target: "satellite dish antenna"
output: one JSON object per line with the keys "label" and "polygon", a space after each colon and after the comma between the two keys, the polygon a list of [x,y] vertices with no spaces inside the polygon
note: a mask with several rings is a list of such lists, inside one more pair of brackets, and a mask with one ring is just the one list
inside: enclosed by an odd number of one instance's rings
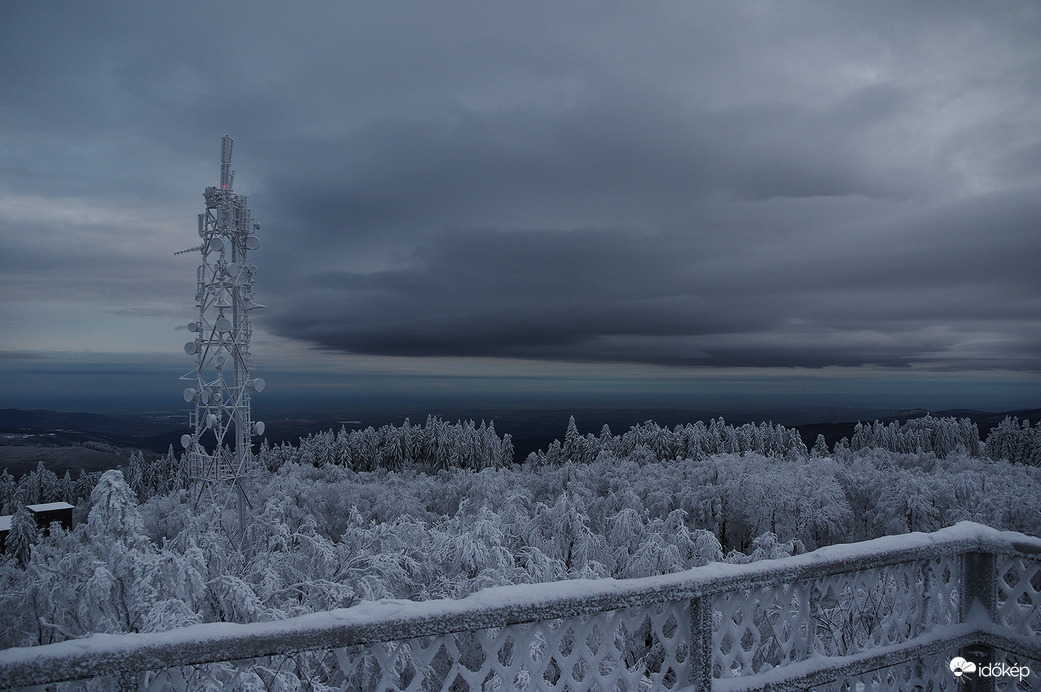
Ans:
{"label": "satellite dish antenna", "polygon": [[198,352],[199,348],[197,342],[187,342],[184,346],[184,350],[187,355],[194,355]]}
{"label": "satellite dish antenna", "polygon": [[224,249],[224,241],[219,237],[212,237],[208,245],[208,250],[218,252]]}
{"label": "satellite dish antenna", "polygon": [[183,434],[180,440],[182,447],[186,449],[190,446],[192,439],[191,435],[187,434]]}
{"label": "satellite dish antenna", "polygon": [[231,331],[232,325],[230,321],[223,317],[219,317],[215,324],[215,329],[219,332],[227,332]]}
{"label": "satellite dish antenna", "polygon": [[259,393],[263,391],[266,385],[265,379],[257,377],[252,380],[252,387],[255,391]]}
{"label": "satellite dish antenna", "polygon": [[257,421],[254,425],[255,435],[263,435],[266,428],[264,421]]}
{"label": "satellite dish antenna", "polygon": [[209,390],[204,389],[201,393],[200,398],[203,404],[209,404],[211,397]]}
{"label": "satellite dish antenna", "polygon": [[184,400],[189,403],[195,401],[197,394],[196,390],[193,388],[185,388],[183,394]]}
{"label": "satellite dish antenna", "polygon": [[199,330],[199,326],[198,322],[192,322],[187,325],[189,331],[192,332],[198,332]]}
{"label": "satellite dish antenna", "polygon": [[255,250],[259,247],[260,243],[259,238],[251,235],[246,238],[245,245],[248,250]]}
{"label": "satellite dish antenna", "polygon": [[238,275],[241,270],[240,264],[235,263],[227,263],[227,273],[232,276]]}

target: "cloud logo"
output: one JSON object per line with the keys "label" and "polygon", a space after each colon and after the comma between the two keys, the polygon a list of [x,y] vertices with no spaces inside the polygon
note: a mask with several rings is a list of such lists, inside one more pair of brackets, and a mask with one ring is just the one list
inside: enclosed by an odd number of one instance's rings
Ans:
{"label": "cloud logo", "polygon": [[951,670],[956,677],[960,677],[964,674],[969,673],[975,673],[977,669],[976,664],[961,657],[956,657],[951,660],[949,665]]}

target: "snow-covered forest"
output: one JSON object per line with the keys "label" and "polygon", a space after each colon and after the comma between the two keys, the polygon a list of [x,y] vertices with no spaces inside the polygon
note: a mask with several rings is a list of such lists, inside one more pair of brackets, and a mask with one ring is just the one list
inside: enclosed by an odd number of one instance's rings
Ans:
{"label": "snow-covered forest", "polygon": [[[14,515],[0,570],[0,647],[43,644],[103,632],[145,632],[210,621],[250,622],[276,619],[385,597],[423,599],[461,596],[492,585],[545,582],[580,577],[635,577],[675,572],[714,561],[741,562],[795,554],[824,545],[912,531],[931,531],[965,519],[1035,535],[1041,534],[1041,426],[1006,418],[982,443],[972,421],[926,417],[902,423],[858,425],[853,436],[829,449],[822,436],[808,449],[795,430],[772,424],[729,426],[722,419],[665,429],[649,421],[615,436],[606,426],[596,434],[581,434],[572,418],[561,440],[515,464],[512,441],[489,424],[451,423],[431,417],[424,424],[323,432],[300,440],[299,445],[261,446],[247,483],[251,518],[241,546],[228,536],[235,509],[196,503],[174,451],[151,461],[136,453],[121,470],[59,477],[42,466],[19,479],[0,473],[1,511]],[[55,525],[41,536],[24,505],[60,500],[76,504],[77,526],[68,532]]]}

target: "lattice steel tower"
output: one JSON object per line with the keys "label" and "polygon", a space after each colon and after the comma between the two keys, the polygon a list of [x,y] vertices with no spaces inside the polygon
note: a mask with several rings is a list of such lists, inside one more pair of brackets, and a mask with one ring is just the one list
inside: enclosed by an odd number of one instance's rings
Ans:
{"label": "lattice steel tower", "polygon": [[254,376],[254,358],[250,351],[251,326],[249,318],[251,310],[265,307],[255,302],[254,284],[255,266],[248,261],[248,254],[260,246],[256,233],[260,229],[247,205],[248,198],[231,191],[234,174],[230,169],[233,140],[226,134],[222,140],[220,185],[204,189],[205,212],[198,215],[198,232],[202,240],[199,246],[181,252],[201,252],[201,262],[197,270],[196,304],[199,317],[187,326],[196,338],[185,344],[185,352],[196,358],[196,368],[180,378],[195,383],[184,390],[184,399],[195,406],[188,416],[193,432],[182,437],[189,478],[198,485],[200,499],[205,496],[216,502],[219,486],[234,486],[238,502],[240,539],[245,529],[247,498],[241,480],[252,464],[252,437],[264,433],[264,422],[251,420],[251,395],[264,390],[264,379]]}

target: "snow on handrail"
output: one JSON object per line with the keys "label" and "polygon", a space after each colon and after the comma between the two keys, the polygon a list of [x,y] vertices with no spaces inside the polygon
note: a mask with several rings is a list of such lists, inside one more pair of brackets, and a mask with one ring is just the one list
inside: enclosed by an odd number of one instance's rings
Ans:
{"label": "snow on handrail", "polygon": [[1017,533],[1003,532],[968,521],[931,533],[915,533],[827,547],[803,555],[739,565],[715,563],[675,574],[626,580],[604,579],[506,586],[486,589],[457,600],[408,601],[384,600],[276,621],[249,624],[207,623],[162,632],[115,635],[105,634],[34,647],[18,647],[0,651],[0,689],[115,674],[389,642],[582,616],[627,608],[694,599],[906,563],[973,553],[1004,555],[1035,561],[1041,559],[1041,539]]}

